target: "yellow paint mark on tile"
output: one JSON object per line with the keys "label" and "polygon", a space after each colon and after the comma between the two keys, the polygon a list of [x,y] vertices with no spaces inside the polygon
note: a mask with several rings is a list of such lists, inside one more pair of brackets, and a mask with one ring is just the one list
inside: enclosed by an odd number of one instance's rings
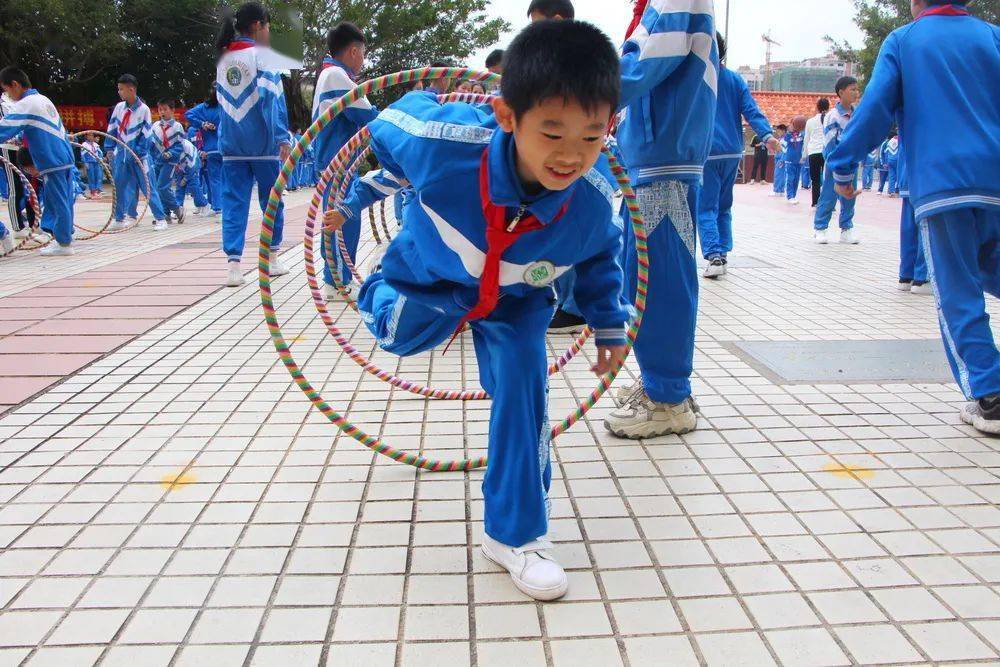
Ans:
{"label": "yellow paint mark on tile", "polygon": [[95,288],[100,286],[95,282],[93,281],[83,282],[83,287],[88,288]]}
{"label": "yellow paint mark on tile", "polygon": [[176,490],[196,481],[195,477],[188,473],[180,473],[164,476],[161,480],[161,486],[170,491]]}
{"label": "yellow paint mark on tile", "polygon": [[299,335],[288,339],[289,344],[290,343],[296,343],[301,342],[307,340],[307,336],[303,335]]}
{"label": "yellow paint mark on tile", "polygon": [[858,466],[848,466],[835,461],[824,466],[824,471],[831,473],[839,477],[851,477],[859,479],[872,479],[875,475],[874,470]]}

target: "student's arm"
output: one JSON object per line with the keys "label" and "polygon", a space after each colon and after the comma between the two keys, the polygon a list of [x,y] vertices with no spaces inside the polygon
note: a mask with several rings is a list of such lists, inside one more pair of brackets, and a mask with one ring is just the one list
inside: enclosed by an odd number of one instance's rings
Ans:
{"label": "student's arm", "polygon": [[287,107],[285,102],[283,86],[280,73],[263,70],[259,70],[257,83],[259,92],[261,96],[261,108],[266,121],[270,126],[280,146],[291,146],[287,117]]}
{"label": "student's arm", "polygon": [[596,242],[601,246],[597,253],[575,267],[577,278],[574,289],[574,296],[584,318],[594,331],[596,344],[600,346],[613,346],[624,345],[626,341],[625,326],[629,319],[629,313],[622,296],[624,279],[622,270],[618,262],[622,249],[623,221],[608,205],[605,226]]}
{"label": "student's arm", "polygon": [[740,77],[741,97],[740,105],[742,115],[755,133],[755,136],[760,138],[760,143],[765,143],[773,137],[773,131],[768,120],[760,110],[749,89],[746,83]]}
{"label": "student's arm", "polygon": [[392,196],[403,189],[407,184],[405,180],[402,181],[383,169],[379,169],[367,173],[353,184],[344,200],[336,202],[334,206],[341,214],[345,220],[360,216],[362,211],[376,203]]}
{"label": "student's arm", "polygon": [[718,61],[712,0],[650,0],[639,25],[624,46],[621,60],[622,86],[621,108],[625,107],[663,81],[693,52],[704,62],[706,69],[706,84],[715,89],[718,75]]}
{"label": "student's arm", "polygon": [[[316,117],[323,113],[339,99],[357,87],[355,83],[341,68],[332,68],[325,71],[326,76],[321,76],[317,84],[317,88],[314,94],[319,102],[315,116]],[[361,97],[346,108],[342,114],[359,129],[374,120],[379,112],[365,97]]]}
{"label": "student's arm", "polygon": [[151,142],[152,130],[151,112],[147,106],[142,106],[138,112],[139,116],[138,120],[139,128],[135,138],[135,142],[132,146],[133,151],[142,159],[147,155],[149,146]]}
{"label": "student's arm", "polygon": [[[113,136],[117,136],[119,125],[119,121],[116,114],[113,113],[110,119],[106,132],[106,134]],[[110,138],[104,138],[104,150],[110,153],[114,151],[116,147],[115,142]]]}
{"label": "student's arm", "polygon": [[203,125],[207,121],[206,114],[206,106],[202,103],[186,111],[185,116],[190,126],[195,128],[197,130],[201,130]]}
{"label": "student's arm", "polygon": [[[0,143],[4,142],[23,132],[29,121],[34,117],[29,114],[18,113],[14,112],[0,117]],[[43,122],[45,119],[37,119]]]}
{"label": "student's arm", "polygon": [[836,146],[827,158],[827,162],[837,183],[854,183],[857,165],[885,134],[901,104],[901,77],[898,52],[898,35],[894,32],[886,39],[876,62],[872,76],[866,88],[864,104],[859,106]]}

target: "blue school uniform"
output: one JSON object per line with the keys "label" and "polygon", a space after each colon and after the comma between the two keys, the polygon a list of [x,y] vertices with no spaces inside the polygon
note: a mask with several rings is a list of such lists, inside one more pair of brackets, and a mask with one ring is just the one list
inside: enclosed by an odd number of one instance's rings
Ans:
{"label": "blue school uniform", "polygon": [[97,143],[89,141],[82,143],[81,153],[81,157],[86,169],[86,174],[89,193],[100,192],[103,181],[103,170],[101,166],[103,159],[103,152]]}
{"label": "blue school uniform", "polygon": [[888,185],[890,194],[898,194],[899,190],[898,176],[899,168],[899,158],[900,146],[898,136],[886,142],[885,155],[888,167]]}
{"label": "blue school uniform", "polygon": [[41,196],[43,209],[40,227],[53,235],[60,245],[71,244],[73,229],[73,203],[75,196],[72,172],[75,166],[72,148],[66,137],[66,132],[56,108],[50,100],[33,89],[27,89],[20,100],[11,104],[10,109],[0,120],[0,143],[5,142],[17,135],[22,134],[27,142],[29,152],[42,180],[43,186]]}
{"label": "blue school uniform", "polygon": [[907,172],[903,158],[903,145],[900,140],[898,147],[899,157],[899,178],[898,183],[900,196],[902,201],[900,224],[900,260],[899,277],[900,281],[913,281],[921,283],[927,283],[927,267],[919,233],[910,199]]}
{"label": "blue school uniform", "polygon": [[873,188],[875,164],[877,155],[877,150],[874,150],[866,155],[863,166],[862,175],[862,186],[864,190],[869,191]]}
{"label": "blue school uniform", "polygon": [[[649,235],[650,279],[646,315],[634,346],[646,393],[653,401],[676,404],[690,397],[699,284],[695,255],[698,200],[704,165],[710,153],[717,102],[719,63],[712,2],[708,0],[651,0],[643,13],[640,24],[625,43],[621,60],[622,104],[626,111],[617,136]],[[626,250],[623,263],[629,297],[635,294],[637,258],[633,233],[626,233]]]}
{"label": "blue school uniform", "polygon": [[139,159],[139,164],[133,155],[108,138],[104,143],[104,152],[113,154],[112,173],[117,188],[113,216],[116,222],[122,222],[127,214],[131,217],[137,217],[139,192],[148,197],[149,207],[155,220],[162,220],[165,216],[157,189],[153,186],[147,193],[146,184],[148,175],[151,187],[154,179],[155,169],[148,154],[152,127],[151,110],[138,96],[132,105],[128,105],[123,101],[118,103],[114,109],[106,132],[125,143]]}
{"label": "blue school uniform", "polygon": [[[202,141],[201,149],[205,160],[205,168],[207,179],[207,194],[212,210],[216,212],[221,212],[222,193],[222,156],[219,148],[218,131],[220,123],[220,108],[218,104],[210,106],[206,103],[202,103],[186,111],[186,118],[191,126],[201,133]],[[205,127],[206,122],[214,127],[210,129]]]}
{"label": "blue school uniform", "polygon": [[159,194],[161,203],[166,211],[177,211],[178,205],[173,188],[173,177],[176,167],[182,156],[183,148],[180,142],[185,136],[185,131],[182,125],[173,118],[166,121],[161,120],[154,123],[151,130],[151,143],[150,150],[155,168],[154,178],[156,188]]}
{"label": "blue school uniform", "polygon": [[[496,308],[484,318],[470,321],[482,386],[492,397],[488,452],[490,460],[483,483],[486,534],[505,544],[518,547],[547,533],[548,490],[550,482],[546,331],[554,309],[551,281],[573,266],[580,276],[575,295],[600,344],[623,345],[628,309],[622,297],[622,273],[616,262],[620,254],[623,222],[613,209],[613,179],[604,160],[564,191],[526,194],[517,175],[513,136],[501,130],[489,109],[465,104],[440,104],[433,96],[411,91],[370,123],[373,150],[389,179],[369,180],[382,199],[408,179],[418,196],[405,210],[406,222],[389,245],[380,267],[363,284],[358,298],[363,320],[384,350],[403,356],[424,352],[448,340],[481,299],[481,279],[494,275],[498,285]],[[499,257],[494,253],[508,220],[514,235],[527,228]],[[362,209],[356,190],[337,207],[352,214]],[[500,217],[498,230],[486,221],[487,211],[494,206]]]}
{"label": "blue school uniform", "polygon": [[[223,249],[230,261],[239,261],[244,249],[251,193],[256,182],[261,212],[266,209],[271,190],[278,176],[280,147],[290,145],[285,101],[280,73],[266,69],[255,42],[250,38],[238,37],[228,47],[218,61],[216,86],[220,109],[219,144],[223,162],[222,233]],[[274,257],[281,243],[283,234],[283,203],[279,203],[274,222],[271,249]]]}
{"label": "blue school uniform", "polygon": [[[897,113],[904,111],[899,133],[905,138],[906,178],[927,261],[929,278],[934,285],[942,336],[955,379],[967,397],[975,399],[1000,394],[1000,358],[985,309],[984,291],[1000,297],[1000,258],[996,250],[1000,242],[1000,118],[991,86],[1000,68],[1000,28],[970,15],[957,3],[950,7],[932,7],[911,23],[894,31],[884,42],[865,94],[865,101],[829,163],[838,182],[850,182],[850,165],[876,144]],[[947,141],[941,138],[942,118],[948,123]]]}
{"label": "blue school uniform", "polygon": [[886,150],[888,143],[888,139],[885,139],[876,150],[876,167],[879,173],[879,178],[878,193],[884,192],[888,184],[888,164],[886,154]]}
{"label": "blue school uniform", "polygon": [[779,142],[779,148],[774,157],[773,183],[772,187],[774,194],[784,193],[787,187],[786,178],[786,167],[784,151],[785,143],[784,136]]}
{"label": "blue school uniform", "polygon": [[177,189],[176,196],[179,207],[183,207],[187,195],[191,195],[196,207],[201,208],[207,205],[208,201],[202,188],[200,174],[201,168],[199,150],[190,140],[182,139],[182,155],[176,166],[173,179]]}
{"label": "blue school uniform", "polygon": [[744,152],[743,119],[747,120],[752,130],[765,142],[772,138],[773,134],[770,124],[755,102],[745,81],[740,75],[721,65],[719,75],[717,104],[712,145],[709,158],[705,165],[704,180],[699,201],[698,222],[703,257],[707,258],[713,255],[726,255],[733,248],[732,221],[733,189],[735,185],[738,168]]}
{"label": "blue school uniform", "polygon": [[804,136],[802,132],[789,131],[782,140],[786,179],[785,186],[785,192],[787,200],[792,200],[796,198],[800,181],[800,173],[804,142]]}
{"label": "blue school uniform", "polygon": [[[839,201],[840,208],[839,226],[842,231],[853,228],[853,221],[855,209],[855,200],[842,197],[835,192],[835,180],[828,161],[824,168],[824,180],[814,218],[814,230],[827,230],[835,207]],[[848,110],[838,101],[835,106],[827,115],[824,127],[824,136],[826,143],[823,154],[828,160],[831,153],[839,144],[843,134],[854,114],[854,110]],[[853,166],[853,181],[857,180],[857,168],[863,158],[861,155]]]}

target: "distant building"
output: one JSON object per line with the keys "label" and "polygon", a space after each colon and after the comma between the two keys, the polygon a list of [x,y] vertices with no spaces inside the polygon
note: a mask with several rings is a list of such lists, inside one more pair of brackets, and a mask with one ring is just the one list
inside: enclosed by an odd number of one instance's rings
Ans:
{"label": "distant building", "polygon": [[[845,75],[851,75],[854,68],[852,63],[841,60],[831,53],[822,57],[810,58],[800,61],[776,61],[771,63],[771,83],[770,90],[782,92],[816,92],[827,93],[832,92],[837,79]],[[763,66],[754,67],[744,65],[738,69],[752,91],[764,90],[766,79]]]}

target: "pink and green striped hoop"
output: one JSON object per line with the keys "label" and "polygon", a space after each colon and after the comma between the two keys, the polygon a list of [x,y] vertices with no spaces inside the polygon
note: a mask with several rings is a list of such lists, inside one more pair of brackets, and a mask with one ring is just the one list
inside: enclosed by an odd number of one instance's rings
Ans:
{"label": "pink and green striped hoop", "polygon": [[[10,160],[0,153],[0,165],[7,165],[21,182],[28,200],[28,204],[35,214],[36,225],[40,224],[42,217],[42,210],[35,190],[27,176]],[[12,247],[9,252],[0,252],[0,257],[5,257],[19,250],[34,250],[48,245],[54,237],[45,233],[49,239],[38,238],[34,236],[39,228],[37,226],[29,229],[28,235]],[[13,233],[14,220],[11,220],[11,228],[7,233]],[[38,245],[28,245],[32,242]]]}
{"label": "pink and green striped hoop", "polygon": [[[258,281],[264,318],[278,355],[295,382],[315,407],[343,433],[375,452],[399,462],[432,472],[469,470],[487,466],[487,457],[447,461],[436,460],[395,448],[362,430],[330,406],[308,380],[294,358],[282,332],[274,305],[270,277],[270,248],[278,207],[292,171],[318,133],[349,105],[372,92],[408,82],[445,78],[498,82],[500,76],[461,68],[424,68],[396,73],[366,81],[331,105],[307,130],[293,148],[289,157],[285,162],[270,193],[262,224],[258,252]],[[631,352],[645,311],[649,272],[648,249],[645,229],[635,195],[624,170],[609,151],[604,150],[624,195],[636,244],[638,263],[638,283],[635,305],[636,314],[628,328],[626,351]],[[620,371],[619,367],[604,375],[590,394],[576,409],[551,429],[551,437],[557,437],[581,419],[605,393]]]}

